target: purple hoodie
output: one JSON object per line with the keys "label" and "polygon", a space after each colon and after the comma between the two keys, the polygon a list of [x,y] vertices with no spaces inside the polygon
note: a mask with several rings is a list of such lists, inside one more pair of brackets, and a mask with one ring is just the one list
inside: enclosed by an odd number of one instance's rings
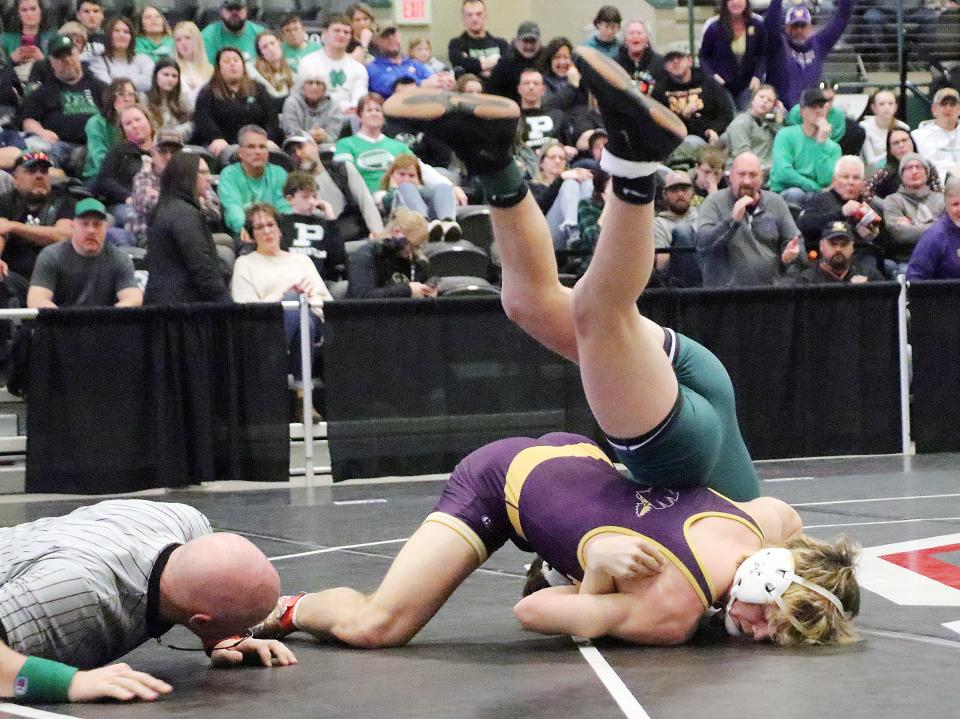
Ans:
{"label": "purple hoodie", "polygon": [[960,229],[945,212],[919,238],[909,261],[907,275],[907,281],[945,279],[960,279]]}
{"label": "purple hoodie", "polygon": [[789,43],[784,28],[784,17],[781,0],[771,0],[764,16],[764,24],[767,35],[766,42],[766,59],[767,82],[776,88],[779,98],[788,109],[798,103],[803,90],[817,85],[821,79],[826,58],[844,31],[852,13],[855,0],[838,0],[834,14],[829,23],[813,34],[802,46],[796,47]]}

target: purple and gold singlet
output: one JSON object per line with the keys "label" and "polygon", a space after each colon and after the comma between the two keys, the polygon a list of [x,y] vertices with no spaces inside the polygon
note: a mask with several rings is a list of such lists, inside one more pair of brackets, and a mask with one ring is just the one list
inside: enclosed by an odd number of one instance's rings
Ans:
{"label": "purple and gold singlet", "polygon": [[607,531],[642,537],[659,548],[668,559],[684,573],[706,607],[718,599],[686,537],[689,527],[703,517],[724,517],[745,524],[762,540],[762,535],[754,520],[721,494],[707,488],[679,489],[643,487],[624,479],[597,445],[583,436],[554,432],[538,439],[514,438],[493,442],[470,454],[456,467],[428,521],[439,522],[455,530],[474,548],[481,563],[509,539],[522,549],[536,552],[557,570],[574,579],[582,580],[584,568],[583,548],[591,537]]}

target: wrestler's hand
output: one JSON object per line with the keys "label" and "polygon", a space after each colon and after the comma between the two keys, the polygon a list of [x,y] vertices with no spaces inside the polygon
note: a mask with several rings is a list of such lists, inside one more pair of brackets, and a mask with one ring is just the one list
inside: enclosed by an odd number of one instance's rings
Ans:
{"label": "wrestler's hand", "polygon": [[275,663],[281,666],[296,665],[298,661],[292,652],[281,641],[248,638],[237,644],[235,638],[228,638],[217,645],[225,648],[215,648],[211,655],[212,663],[216,666],[232,666],[242,664],[247,656],[259,656],[261,662],[264,666],[271,667]]}
{"label": "wrestler's hand", "polygon": [[637,537],[610,534],[595,538],[588,546],[586,557],[587,565],[591,570],[603,572],[618,580],[653,576],[661,571],[666,564],[666,560],[660,551],[648,542]]}
{"label": "wrestler's hand", "polygon": [[68,697],[71,702],[85,702],[108,698],[126,701],[137,699],[152,701],[158,699],[160,695],[172,693],[172,687],[163,681],[143,672],[135,671],[124,662],[88,671],[79,671],[74,675],[69,688]]}

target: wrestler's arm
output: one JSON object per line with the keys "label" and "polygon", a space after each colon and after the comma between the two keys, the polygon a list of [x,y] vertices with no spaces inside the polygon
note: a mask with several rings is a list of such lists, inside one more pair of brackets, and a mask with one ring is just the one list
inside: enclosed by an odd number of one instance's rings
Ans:
{"label": "wrestler's arm", "polygon": [[771,497],[761,497],[745,503],[741,505],[757,522],[764,535],[764,545],[778,545],[800,534],[802,530],[802,521],[798,513],[789,505],[781,500]]}
{"label": "wrestler's arm", "polygon": [[538,591],[521,600],[514,608],[514,613],[525,629],[545,634],[567,634],[590,638],[602,636],[610,636],[641,645],[667,645],[683,643],[692,635],[703,612],[703,605],[690,591],[685,579],[677,573],[681,587],[674,586],[675,582],[659,577],[656,586],[647,587],[643,593],[630,593],[620,592],[598,595],[577,593],[577,587],[552,587]]}
{"label": "wrestler's arm", "polygon": [[[169,684],[142,672],[135,671],[125,664],[116,664],[88,671],[76,671],[70,680],[67,695],[69,702],[82,702],[108,698],[126,701],[137,699],[151,701],[171,692],[172,688]],[[14,697],[14,685],[21,673],[29,673],[34,671],[49,672],[51,668],[56,673],[60,667],[67,670],[67,666],[57,663],[50,663],[58,666],[47,668],[42,667],[23,672],[28,657],[13,650],[0,642],[0,697]],[[26,684],[27,694],[19,698],[27,701],[43,699],[29,696],[29,678]]]}

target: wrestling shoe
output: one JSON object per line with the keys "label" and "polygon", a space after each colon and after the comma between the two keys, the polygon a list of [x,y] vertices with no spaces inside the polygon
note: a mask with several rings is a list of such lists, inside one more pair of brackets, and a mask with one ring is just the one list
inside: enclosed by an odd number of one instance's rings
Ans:
{"label": "wrestling shoe", "polygon": [[448,145],[466,166],[470,175],[478,175],[500,170],[512,162],[512,149],[517,136],[520,109],[512,100],[497,96],[478,94],[464,94],[414,87],[409,90],[396,92],[383,104],[383,111],[387,117],[413,132],[421,132]]}
{"label": "wrestling shoe", "polygon": [[574,52],[574,62],[587,86],[596,98],[608,138],[607,148],[612,155],[623,160],[645,162],[664,161],[685,138],[687,133],[685,125],[677,115],[656,101],[640,93],[630,77],[618,63],[596,50],[579,46]]}
{"label": "wrestling shoe", "polygon": [[301,592],[297,594],[280,597],[275,607],[265,620],[251,629],[251,636],[258,639],[281,639],[298,630],[293,621],[295,610],[298,603],[307,593]]}

